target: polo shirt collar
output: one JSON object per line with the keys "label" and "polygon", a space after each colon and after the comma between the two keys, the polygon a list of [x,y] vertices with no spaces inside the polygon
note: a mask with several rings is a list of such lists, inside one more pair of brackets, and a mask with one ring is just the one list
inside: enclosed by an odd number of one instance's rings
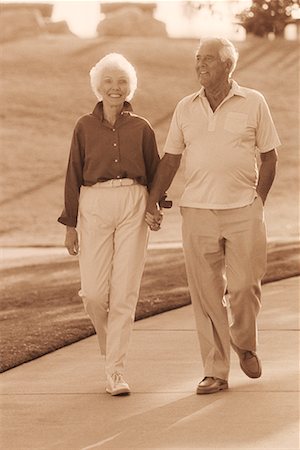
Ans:
{"label": "polo shirt collar", "polygon": [[246,97],[246,95],[242,87],[240,87],[236,81],[232,80],[232,86],[230,92],[233,95],[237,95],[242,97]]}
{"label": "polo shirt collar", "polygon": [[[232,85],[227,97],[230,97],[235,95],[243,97],[246,97],[245,93],[241,87],[240,87],[236,81],[232,80]],[[192,99],[193,102],[198,97],[202,98],[206,98],[205,92],[205,88],[202,86],[199,91],[195,93]]]}
{"label": "polo shirt collar", "polygon": [[[104,118],[103,113],[103,101],[101,101],[97,103],[94,109],[92,114],[102,121],[103,121]],[[121,114],[122,114],[134,111],[130,103],[126,101],[125,101],[122,109]]]}

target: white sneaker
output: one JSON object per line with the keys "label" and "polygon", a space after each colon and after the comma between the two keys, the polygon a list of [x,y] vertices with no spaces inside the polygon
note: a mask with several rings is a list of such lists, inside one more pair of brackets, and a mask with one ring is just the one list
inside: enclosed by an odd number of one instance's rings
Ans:
{"label": "white sneaker", "polygon": [[107,376],[107,381],[106,392],[112,395],[112,396],[121,395],[127,395],[131,393],[129,386],[120,373],[116,372],[111,375],[112,376]]}

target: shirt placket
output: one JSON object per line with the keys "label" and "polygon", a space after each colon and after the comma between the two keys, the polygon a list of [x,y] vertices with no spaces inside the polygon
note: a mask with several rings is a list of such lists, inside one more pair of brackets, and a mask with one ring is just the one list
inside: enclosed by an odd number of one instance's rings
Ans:
{"label": "shirt placket", "polygon": [[204,97],[205,103],[205,107],[208,120],[208,131],[213,132],[211,131],[215,131],[218,112],[224,103],[230,99],[232,96],[233,98],[233,94],[234,93],[230,92],[229,93],[223,100],[217,108],[213,111],[206,97]]}
{"label": "shirt placket", "polygon": [[112,127],[111,129],[113,138],[112,139],[112,154],[113,168],[113,172],[116,173],[116,178],[119,179],[121,178],[120,156],[119,139],[118,133],[116,127]]}
{"label": "shirt placket", "polygon": [[208,115],[208,131],[213,132],[211,131],[215,131],[216,125],[216,110],[214,113],[210,107],[209,106]]}
{"label": "shirt placket", "polygon": [[208,126],[207,130],[211,132],[215,130],[216,124],[216,110],[214,113],[213,110],[211,108],[209,103],[206,97],[204,97],[205,106],[204,106],[208,121]]}

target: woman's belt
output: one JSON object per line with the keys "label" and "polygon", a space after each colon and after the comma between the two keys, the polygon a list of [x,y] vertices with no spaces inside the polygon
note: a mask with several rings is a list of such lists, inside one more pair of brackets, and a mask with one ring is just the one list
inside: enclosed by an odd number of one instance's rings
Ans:
{"label": "woman's belt", "polygon": [[117,179],[112,179],[102,182],[97,183],[96,187],[116,187],[129,186],[134,185],[139,183],[135,180],[128,178],[115,178]]}

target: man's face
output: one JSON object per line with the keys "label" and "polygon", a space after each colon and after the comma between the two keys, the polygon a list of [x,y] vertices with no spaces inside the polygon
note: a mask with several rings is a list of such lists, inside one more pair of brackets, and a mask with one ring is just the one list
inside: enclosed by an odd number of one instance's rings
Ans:
{"label": "man's face", "polygon": [[220,45],[217,41],[212,40],[203,43],[199,48],[196,54],[196,72],[199,80],[202,85],[206,88],[215,88],[223,82],[228,80],[229,74],[229,66],[230,62],[228,60],[224,62],[221,61],[219,53]]}

